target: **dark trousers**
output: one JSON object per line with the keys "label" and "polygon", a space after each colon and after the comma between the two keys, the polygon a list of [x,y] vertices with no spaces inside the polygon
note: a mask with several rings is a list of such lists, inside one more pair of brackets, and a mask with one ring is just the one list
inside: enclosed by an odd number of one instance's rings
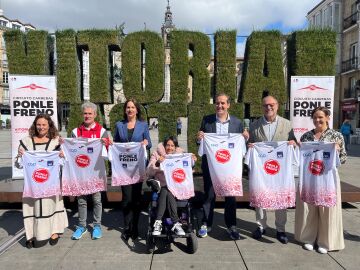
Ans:
{"label": "dark trousers", "polygon": [[346,135],[343,134],[345,145],[346,152],[349,148],[348,147],[348,146],[350,143],[350,134]]}
{"label": "dark trousers", "polygon": [[171,218],[173,222],[177,222],[179,220],[177,212],[177,205],[175,197],[172,194],[168,189],[167,187],[162,187],[160,193],[160,195],[158,201],[157,217],[155,218],[158,220],[162,220],[162,218],[166,210],[167,209]]}
{"label": "dark trousers", "polygon": [[122,205],[123,209],[124,221],[125,231],[137,235],[138,233],[138,224],[141,208],[141,200],[142,182],[130,185],[122,186]]}
{"label": "dark trousers", "polygon": [[[208,167],[206,162],[205,166],[202,166],[203,173],[204,187],[204,194],[205,196],[203,206],[203,224],[207,225],[208,227],[212,227],[213,223],[213,218],[216,196],[212,183]],[[236,226],[236,197],[225,197],[224,213],[225,223],[228,228],[232,226]],[[204,159],[203,162],[204,165]]]}

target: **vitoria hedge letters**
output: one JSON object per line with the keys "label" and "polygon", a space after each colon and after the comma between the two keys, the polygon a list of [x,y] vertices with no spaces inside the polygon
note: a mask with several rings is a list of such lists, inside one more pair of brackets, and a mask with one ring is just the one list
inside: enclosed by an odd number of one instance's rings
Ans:
{"label": "vitoria hedge letters", "polygon": [[[158,33],[150,31],[133,32],[125,36],[120,30],[88,30],[76,31],[69,29],[55,32],[56,46],[56,69],[50,55],[54,40],[49,38],[49,34],[44,31],[30,31],[25,34],[17,30],[6,31],[5,36],[10,73],[17,74],[43,75],[55,70],[57,77],[58,103],[69,103],[71,107],[71,118],[69,122],[69,130],[78,125],[78,117],[72,114],[78,114],[81,101],[81,49],[89,50],[90,100],[100,106],[114,103],[111,63],[111,50],[121,51],[122,55],[123,86],[125,97],[134,97],[141,103],[145,118],[157,117],[159,122],[159,138],[176,133],[176,118],[181,117],[188,117],[188,141],[189,151],[196,152],[195,135],[199,128],[201,119],[205,114],[214,113],[214,108],[210,101],[218,93],[227,93],[232,99],[231,112],[240,118],[257,117],[261,115],[261,99],[265,93],[273,95],[284,105],[288,98],[287,79],[292,75],[335,75],[336,34],[329,30],[312,30],[298,31],[286,36],[277,31],[255,31],[247,39],[240,92],[236,90],[236,30],[219,30],[214,35],[214,76],[210,77],[209,66],[212,60],[210,37],[201,32],[182,30],[175,30],[170,33],[170,83],[171,95],[169,103],[159,103],[164,94],[164,73],[165,53],[164,42]],[[110,128],[122,117],[122,104],[117,104],[110,113]],[[189,99],[188,80],[192,77],[192,93]]]}

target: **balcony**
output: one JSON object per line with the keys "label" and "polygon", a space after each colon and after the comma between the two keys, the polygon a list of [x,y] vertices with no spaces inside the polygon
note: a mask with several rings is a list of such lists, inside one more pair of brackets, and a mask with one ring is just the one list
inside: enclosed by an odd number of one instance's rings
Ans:
{"label": "balcony", "polygon": [[352,14],[348,17],[344,19],[343,28],[344,31],[346,29],[357,23],[358,13],[359,12],[356,12]]}
{"label": "balcony", "polygon": [[345,72],[359,68],[358,67],[358,57],[354,57],[342,62],[342,67],[341,72]]}
{"label": "balcony", "polygon": [[355,87],[351,87],[353,88],[345,88],[344,91],[344,99],[346,99],[357,98],[356,94],[356,90]]}

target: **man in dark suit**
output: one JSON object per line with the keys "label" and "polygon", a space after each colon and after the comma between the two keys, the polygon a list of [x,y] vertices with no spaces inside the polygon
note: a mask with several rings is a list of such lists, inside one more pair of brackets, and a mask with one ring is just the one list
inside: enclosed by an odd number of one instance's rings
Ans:
{"label": "man in dark suit", "polygon": [[[228,114],[228,110],[230,107],[230,97],[224,93],[216,95],[215,104],[216,113],[209,115],[203,117],[200,129],[197,135],[198,142],[204,137],[204,133],[215,133],[219,134],[238,133],[243,133],[246,140],[248,136],[247,130],[244,133],[242,124],[240,120],[234,116]],[[202,155],[202,168],[204,183],[205,200],[203,206],[204,215],[201,227],[198,232],[198,237],[206,237],[208,232],[210,232],[213,221],[213,215],[216,197],[212,183],[207,161],[206,155]],[[236,240],[240,239],[240,235],[237,231],[236,226],[236,201],[235,197],[225,197],[225,223],[228,229],[227,230],[231,239]]]}

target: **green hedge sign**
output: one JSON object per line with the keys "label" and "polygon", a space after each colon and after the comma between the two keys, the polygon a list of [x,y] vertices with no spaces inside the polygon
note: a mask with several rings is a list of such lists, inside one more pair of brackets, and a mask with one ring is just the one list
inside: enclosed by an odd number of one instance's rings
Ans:
{"label": "green hedge sign", "polygon": [[[286,36],[277,31],[255,31],[247,39],[241,86],[239,96],[236,90],[236,31],[216,31],[214,41],[214,75],[211,79],[208,67],[211,62],[211,42],[208,36],[201,32],[181,30],[175,30],[170,33],[170,84],[171,94],[169,103],[159,103],[164,94],[164,69],[165,53],[164,42],[158,33],[150,31],[142,31],[131,33],[126,36],[116,30],[88,30],[76,31],[69,29],[55,32],[56,47],[46,31],[30,31],[25,34],[17,30],[6,31],[4,35],[6,42],[10,74],[45,75],[54,70],[50,55],[52,47],[56,49],[56,72],[59,103],[70,103],[71,113],[69,121],[69,130],[78,125],[78,114],[81,103],[81,49],[89,50],[90,100],[100,106],[114,103],[112,81],[111,60],[111,51],[122,51],[123,90],[126,98],[135,98],[141,103],[145,118],[158,117],[160,141],[166,135],[176,134],[176,121],[178,117],[188,117],[188,141],[189,151],[196,152],[195,135],[199,128],[201,119],[205,114],[214,113],[214,107],[209,103],[216,93],[227,93],[232,99],[231,112],[240,118],[249,117],[257,117],[261,115],[261,100],[264,94],[275,95],[281,104],[285,104],[289,96],[285,78],[294,75],[335,75],[336,34],[329,30],[314,30],[298,31]],[[110,113],[111,128],[121,118],[122,104],[117,104]],[[192,77],[192,96],[188,99],[188,77]],[[215,87],[211,88],[212,79]],[[144,50],[147,56],[144,60]],[[143,73],[144,68],[146,77]]]}

